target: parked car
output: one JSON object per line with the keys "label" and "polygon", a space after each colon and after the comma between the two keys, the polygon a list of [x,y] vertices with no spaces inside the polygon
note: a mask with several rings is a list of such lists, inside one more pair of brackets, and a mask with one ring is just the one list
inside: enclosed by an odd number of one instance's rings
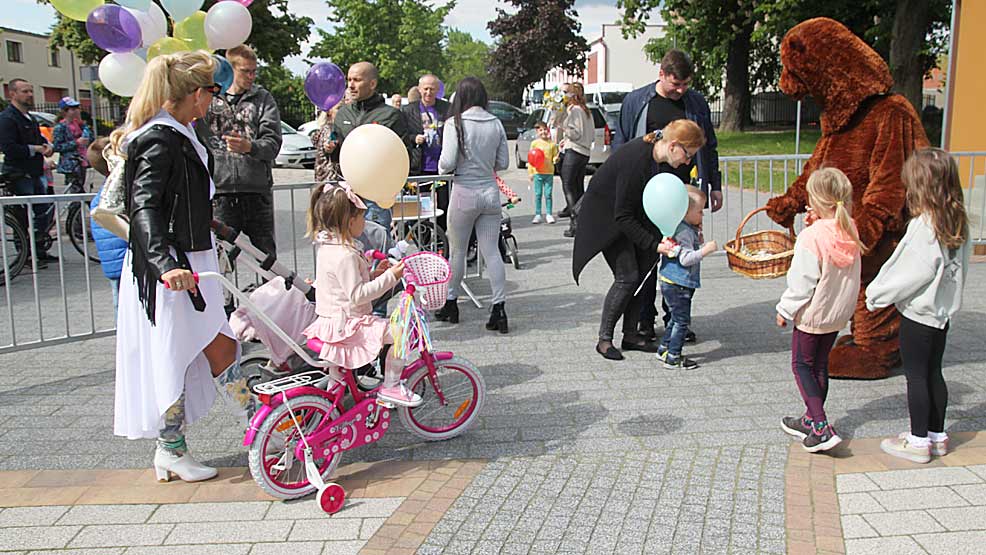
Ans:
{"label": "parked car", "polygon": [[39,125],[41,133],[49,142],[53,142],[53,129],[57,123],[58,117],[51,113],[35,111],[28,112],[38,125]]}
{"label": "parked car", "polygon": [[282,167],[303,167],[307,169],[314,169],[315,159],[315,150],[311,140],[307,135],[300,133],[288,124],[281,122],[282,140],[282,144],[279,152],[275,160],[275,166]]}
{"label": "parked car", "polygon": [[312,120],[301,125],[297,130],[300,133],[312,139],[314,134],[319,128],[317,120]]}
{"label": "parked car", "polygon": [[[613,133],[602,110],[596,106],[589,104],[589,109],[592,116],[595,128],[595,134],[590,153],[588,167],[594,170],[607,160],[610,154],[610,146]],[[538,108],[533,111],[527,119],[515,143],[515,150],[516,168],[525,169],[527,165],[527,153],[530,149],[530,145],[536,137],[536,132],[534,128],[535,123],[542,120],[544,113],[544,109]],[[560,168],[556,166],[555,171],[559,172]]]}
{"label": "parked car", "polygon": [[517,139],[521,128],[523,128],[528,118],[528,114],[516,107],[508,103],[500,101],[490,101],[488,107],[488,111],[499,119],[502,123],[508,139]]}
{"label": "parked car", "polygon": [[624,99],[633,89],[632,83],[624,82],[603,82],[599,83],[586,84],[584,90],[587,98],[587,102],[594,104],[602,108],[605,113],[619,112]]}

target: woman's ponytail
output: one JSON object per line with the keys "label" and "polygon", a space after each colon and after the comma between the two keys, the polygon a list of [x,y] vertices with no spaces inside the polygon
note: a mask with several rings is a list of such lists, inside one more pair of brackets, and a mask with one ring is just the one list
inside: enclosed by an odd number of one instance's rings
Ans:
{"label": "woman's ponytail", "polygon": [[171,96],[169,77],[170,65],[174,57],[173,55],[159,55],[152,59],[147,64],[143,78],[128,108],[125,125],[111,133],[111,143],[115,152],[121,156],[125,156],[121,148],[122,141],[127,134],[138,129],[157,114],[165,103]]}

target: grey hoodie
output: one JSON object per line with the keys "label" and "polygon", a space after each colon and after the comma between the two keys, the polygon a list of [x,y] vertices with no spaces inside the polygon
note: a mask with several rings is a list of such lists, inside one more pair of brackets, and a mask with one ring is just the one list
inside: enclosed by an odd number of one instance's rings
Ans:
{"label": "grey hoodie", "polygon": [[904,317],[921,324],[942,330],[960,307],[970,254],[970,240],[966,241],[960,248],[950,250],[943,248],[937,239],[927,217],[923,215],[910,220],[905,234],[893,253],[866,289],[866,305],[869,310],[895,305]]}
{"label": "grey hoodie", "polygon": [[461,117],[464,136],[464,152],[459,152],[458,135],[454,119],[449,115],[445,123],[441,156],[439,162],[439,174],[455,173],[454,185],[466,187],[497,187],[494,177],[494,171],[502,171],[510,167],[506,134],[501,122],[494,116],[480,107],[472,107],[464,112]]}

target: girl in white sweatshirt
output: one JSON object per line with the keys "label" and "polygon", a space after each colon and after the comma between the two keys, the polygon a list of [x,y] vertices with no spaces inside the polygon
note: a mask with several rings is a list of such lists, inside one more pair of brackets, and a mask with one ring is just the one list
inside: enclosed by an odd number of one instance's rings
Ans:
{"label": "girl in white sweatshirt", "polygon": [[787,287],[776,307],[778,326],[784,327],[789,319],[795,327],[792,337],[792,371],[807,410],[803,417],[783,417],[782,430],[802,440],[803,447],[810,452],[826,451],[842,441],[827,420],[824,408],[828,390],[828,357],[839,331],[847,324],[853,313],[860,282],[862,244],[851,217],[852,185],[843,172],[834,168],[823,168],[812,173],[807,183],[809,213],[806,217],[807,227],[796,240],[792,263],[787,275]]}
{"label": "girl in white sweatshirt", "polygon": [[900,326],[900,351],[907,382],[907,395],[911,429],[897,437],[884,440],[880,447],[888,454],[920,463],[928,463],[931,455],[946,455],[948,447],[944,424],[947,401],[947,388],[942,373],[942,361],[950,319],[960,308],[970,252],[969,229],[957,164],[949,154],[939,148],[926,148],[913,153],[905,163],[902,176],[906,189],[906,202],[911,218],[905,234],[896,249],[866,290],[867,308],[873,310],[894,304],[902,315]]}

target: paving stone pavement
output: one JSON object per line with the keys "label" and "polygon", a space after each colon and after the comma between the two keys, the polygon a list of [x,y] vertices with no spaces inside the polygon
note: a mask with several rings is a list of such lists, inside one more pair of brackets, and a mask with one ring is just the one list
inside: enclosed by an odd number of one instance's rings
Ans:
{"label": "paving stone pavement", "polygon": [[[521,252],[522,270],[507,269],[510,335],[491,334],[482,328],[487,312],[462,303],[462,323],[433,326],[435,343],[475,362],[490,388],[485,409],[470,433],[449,442],[425,444],[398,429],[375,445],[345,454],[345,462],[477,458],[492,460],[425,539],[420,553],[529,553],[784,552],[785,464],[789,440],[778,428],[779,417],[804,411],[790,372],[790,331],[775,328],[773,307],[784,286],[783,280],[751,281],[728,271],[724,255],[712,256],[703,263],[703,287],[695,297],[693,323],[700,342],[685,349],[702,367],[689,373],[665,371],[650,354],[632,353],[622,362],[606,362],[593,351],[602,301],[612,277],[601,257],[590,264],[577,287],[570,277],[570,241],[561,237],[566,220],[554,225],[530,225],[531,207],[523,203],[511,213]],[[6,376],[0,395],[0,469],[147,468],[153,443],[112,438],[114,338],[104,338],[2,355]],[[981,330],[986,329],[986,265],[972,265],[963,309],[950,329],[945,371],[950,387],[949,432],[986,430],[986,384]],[[850,438],[886,436],[907,429],[904,376],[896,375],[883,381],[833,381],[826,410],[841,435]],[[246,466],[238,424],[218,404],[210,415],[189,428],[189,445],[198,458],[219,466]],[[504,177],[524,198],[530,198],[525,174],[511,169]],[[279,239],[286,245],[291,234],[283,202],[279,206]],[[299,264],[304,271],[311,256],[296,229]],[[480,296],[490,293],[486,281],[473,279],[469,283]],[[302,181],[307,174],[286,172],[279,178]],[[47,297],[57,297],[57,279],[44,290]],[[33,297],[26,306],[17,316],[29,318]],[[8,331],[6,317],[0,319],[0,339]]]}

